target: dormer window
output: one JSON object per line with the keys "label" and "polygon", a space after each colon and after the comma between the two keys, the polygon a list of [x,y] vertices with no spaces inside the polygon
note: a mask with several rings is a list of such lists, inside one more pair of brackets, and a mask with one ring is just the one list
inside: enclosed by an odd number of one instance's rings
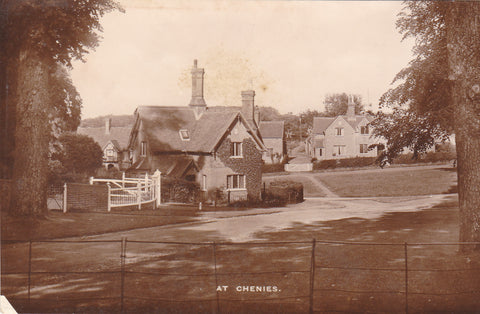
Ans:
{"label": "dormer window", "polygon": [[189,133],[188,130],[184,129],[183,129],[179,131],[180,136],[183,142],[184,141],[189,141],[190,139]]}
{"label": "dormer window", "polygon": [[231,153],[232,157],[242,157],[243,155],[243,151],[242,142],[232,142],[232,151]]}

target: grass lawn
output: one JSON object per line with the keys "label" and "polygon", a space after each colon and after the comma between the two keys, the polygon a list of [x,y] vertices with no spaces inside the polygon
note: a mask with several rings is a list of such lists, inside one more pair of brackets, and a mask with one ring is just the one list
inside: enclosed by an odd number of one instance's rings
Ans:
{"label": "grass lawn", "polygon": [[443,168],[421,169],[407,167],[403,168],[395,168],[382,170],[341,172],[333,172],[316,174],[315,178],[321,181],[331,190],[340,196],[345,197],[364,197],[387,196],[400,196],[421,195],[442,194],[454,191],[456,183],[456,169],[452,168]]}
{"label": "grass lawn", "polygon": [[65,213],[58,211],[50,211],[47,217],[43,219],[26,219],[22,217],[11,217],[2,212],[1,221],[1,239],[8,241],[21,241],[53,239],[71,237],[94,235],[112,232],[165,225],[192,221],[197,212],[196,207],[190,206],[175,206],[162,207],[157,210],[151,210],[113,211],[109,213],[91,212],[71,212]]}

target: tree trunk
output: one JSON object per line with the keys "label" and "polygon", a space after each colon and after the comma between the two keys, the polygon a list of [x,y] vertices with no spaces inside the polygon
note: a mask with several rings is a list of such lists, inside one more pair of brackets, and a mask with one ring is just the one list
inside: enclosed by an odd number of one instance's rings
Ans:
{"label": "tree trunk", "polygon": [[[452,100],[454,108],[454,121],[456,141],[459,206],[460,211],[459,220],[460,229],[459,236],[459,242],[480,242],[480,65],[478,55],[475,51],[478,47],[480,36],[477,24],[476,17],[480,11],[479,4],[474,2],[452,2],[447,14],[447,36],[449,59],[449,77],[452,82]],[[465,252],[480,249],[480,245],[463,245],[461,249]]]}
{"label": "tree trunk", "polygon": [[49,98],[48,87],[49,69],[48,64],[36,53],[28,48],[20,49],[18,62],[16,119],[15,146],[12,192],[10,212],[16,215],[43,216],[47,213],[47,183],[50,133],[49,112]]}

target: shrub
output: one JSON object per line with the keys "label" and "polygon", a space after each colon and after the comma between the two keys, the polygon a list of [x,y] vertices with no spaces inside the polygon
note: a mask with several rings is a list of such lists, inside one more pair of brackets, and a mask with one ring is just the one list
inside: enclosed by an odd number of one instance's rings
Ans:
{"label": "shrub", "polygon": [[161,193],[162,201],[165,202],[193,203],[197,201],[199,197],[200,191],[199,185],[197,183],[180,179],[170,178],[166,177],[162,177],[161,182]]}
{"label": "shrub", "polygon": [[348,167],[346,168],[353,167],[363,167],[370,166],[375,164],[377,158],[375,157],[356,157],[352,158],[338,159],[338,167]]}
{"label": "shrub", "polygon": [[453,151],[442,151],[438,152],[428,152],[419,156],[417,159],[413,159],[413,153],[409,153],[400,155],[394,159],[394,164],[404,164],[427,163],[433,163],[437,162],[450,161],[456,159],[456,153]]}
{"label": "shrub", "polygon": [[331,159],[332,160],[327,160],[315,161],[313,164],[313,170],[334,169],[337,167],[338,161],[339,160]]}
{"label": "shrub", "polygon": [[263,164],[262,167],[262,172],[265,173],[282,172],[284,172],[284,163],[279,163],[275,164]]}
{"label": "shrub", "polygon": [[298,203],[303,201],[303,184],[295,181],[287,180],[277,180],[271,182],[268,187],[263,191],[262,196],[263,202],[267,204],[276,203]]}

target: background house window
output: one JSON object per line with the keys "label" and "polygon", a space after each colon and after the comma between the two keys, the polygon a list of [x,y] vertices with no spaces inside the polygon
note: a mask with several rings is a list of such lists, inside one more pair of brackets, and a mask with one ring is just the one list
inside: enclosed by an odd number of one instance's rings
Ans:
{"label": "background house window", "polygon": [[227,178],[227,189],[245,189],[245,175],[240,174],[236,174],[234,175],[228,175]]}
{"label": "background house window", "polygon": [[183,130],[178,131],[180,132],[180,136],[183,141],[187,141],[190,140],[189,134],[188,130],[183,129]]}
{"label": "background house window", "polygon": [[360,153],[367,153],[368,151],[368,145],[366,144],[360,144]]}
{"label": "background house window", "polygon": [[336,136],[343,136],[344,134],[344,128],[339,127],[334,129],[336,130],[335,132]]}
{"label": "background house window", "polygon": [[361,126],[361,134],[369,134],[369,130],[368,126]]}
{"label": "background house window", "polygon": [[147,154],[147,143],[144,141],[142,141],[141,144],[141,156],[146,156]]}
{"label": "background house window", "polygon": [[334,148],[333,153],[334,157],[336,155],[340,156],[345,155],[345,145],[335,145]]}
{"label": "background house window", "polygon": [[242,145],[242,143],[240,142],[232,142],[232,156],[239,157],[243,156]]}

